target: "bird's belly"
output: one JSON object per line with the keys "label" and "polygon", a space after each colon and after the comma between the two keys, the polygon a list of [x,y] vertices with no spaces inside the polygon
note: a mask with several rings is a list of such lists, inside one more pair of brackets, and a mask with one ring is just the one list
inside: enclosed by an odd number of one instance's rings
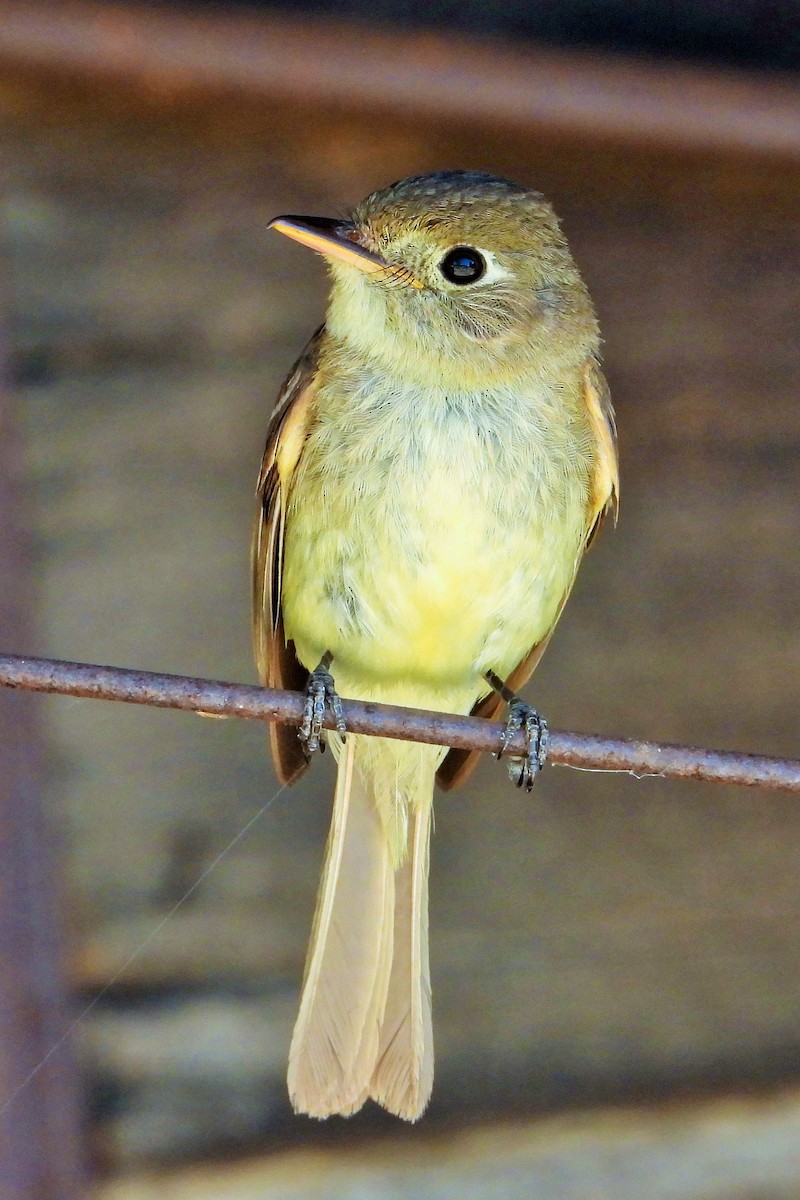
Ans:
{"label": "bird's belly", "polygon": [[297,496],[287,522],[283,598],[285,628],[303,663],[311,669],[327,650],[334,654],[336,682],[342,693],[412,703],[421,695],[464,693],[465,703],[485,689],[479,678],[488,667],[505,675],[549,632],[573,578],[583,534],[585,484],[559,479],[559,503],[549,503],[535,474],[498,488],[496,474],[459,473],[439,464],[417,473],[391,472],[365,495],[362,476],[357,503],[346,487],[328,486],[326,504],[315,503],[311,494]]}

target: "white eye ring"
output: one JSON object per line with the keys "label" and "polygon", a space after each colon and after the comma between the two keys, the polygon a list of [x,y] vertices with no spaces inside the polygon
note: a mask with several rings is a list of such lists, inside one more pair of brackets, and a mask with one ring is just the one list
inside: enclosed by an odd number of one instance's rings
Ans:
{"label": "white eye ring", "polygon": [[486,270],[480,279],[476,282],[475,286],[482,286],[497,282],[502,279],[509,278],[512,273],[506,268],[500,265],[492,252],[481,248],[475,247],[483,257],[486,264]]}

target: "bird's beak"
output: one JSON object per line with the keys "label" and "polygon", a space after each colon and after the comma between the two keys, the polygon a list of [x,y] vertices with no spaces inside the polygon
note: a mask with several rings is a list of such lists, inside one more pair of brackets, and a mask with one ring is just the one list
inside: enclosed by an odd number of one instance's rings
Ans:
{"label": "bird's beak", "polygon": [[268,228],[273,229],[309,247],[329,259],[344,262],[367,273],[385,273],[391,268],[382,257],[361,244],[356,226],[351,223],[332,219],[302,216],[279,216],[270,221]]}
{"label": "bird's beak", "polygon": [[422,289],[424,285],[407,268],[387,262],[384,258],[364,245],[357,226],[349,222],[326,218],[291,216],[279,216],[270,221],[268,227],[277,231],[311,248],[329,259],[344,262],[368,274],[378,274],[390,278],[398,283],[406,283],[416,289]]}

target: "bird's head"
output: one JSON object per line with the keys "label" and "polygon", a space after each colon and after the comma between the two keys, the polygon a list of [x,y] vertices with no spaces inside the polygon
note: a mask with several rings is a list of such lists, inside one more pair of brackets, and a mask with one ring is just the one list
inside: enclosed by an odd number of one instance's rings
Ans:
{"label": "bird's head", "polygon": [[548,373],[581,361],[597,349],[597,325],[592,305],[552,209],[539,193],[501,178],[477,172],[452,171],[406,178],[368,196],[346,220],[287,216],[274,219],[271,227],[317,250],[329,261],[333,282],[327,322],[330,333],[380,367],[412,382],[442,386],[471,387],[515,379],[540,367]]}

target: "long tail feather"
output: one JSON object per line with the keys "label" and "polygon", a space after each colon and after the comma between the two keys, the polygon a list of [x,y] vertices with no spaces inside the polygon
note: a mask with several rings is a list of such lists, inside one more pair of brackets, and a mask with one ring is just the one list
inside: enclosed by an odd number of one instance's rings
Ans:
{"label": "long tail feather", "polygon": [[434,1062],[428,939],[428,878],[431,807],[429,803],[416,810],[410,834],[409,854],[396,875],[393,963],[377,1061],[370,1087],[370,1095],[388,1110],[407,1120],[416,1120],[422,1115],[432,1091]]}
{"label": "long tail feather", "polygon": [[388,843],[370,792],[353,766],[358,738],[350,736],[340,753],[332,822],[309,948],[301,1003],[290,1050],[288,1078],[289,1095],[296,1111],[320,1118],[357,1111],[367,1097],[379,1043],[379,1030],[385,1007],[392,957],[394,882]]}
{"label": "long tail feather", "polygon": [[[384,790],[375,795],[376,766],[385,773],[388,765],[374,763],[375,747],[350,734],[341,748],[332,820],[309,949],[301,1003],[290,1050],[288,1084],[294,1110],[318,1117],[354,1113],[369,1096],[400,1117],[415,1121],[425,1109],[433,1086],[433,1050],[428,942],[428,863],[435,754],[427,769],[412,771],[414,785],[406,846],[396,840],[397,821],[391,808],[387,814]],[[409,803],[399,795],[394,803]],[[393,743],[392,756],[402,743]]]}

